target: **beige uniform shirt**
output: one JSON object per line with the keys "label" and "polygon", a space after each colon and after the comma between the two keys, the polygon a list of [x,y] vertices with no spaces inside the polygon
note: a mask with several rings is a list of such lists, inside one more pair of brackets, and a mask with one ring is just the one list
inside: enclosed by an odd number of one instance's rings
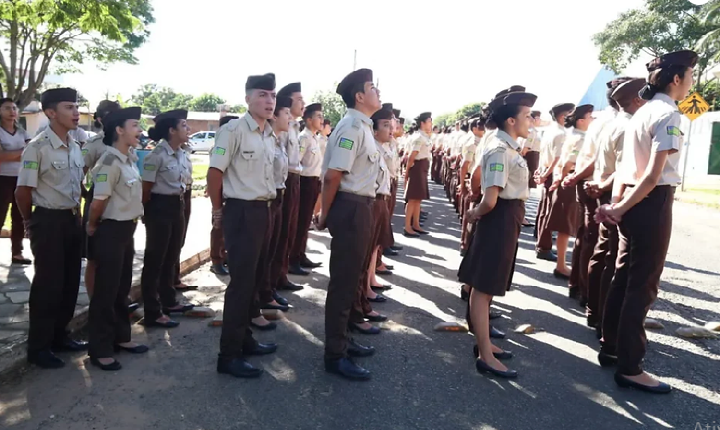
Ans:
{"label": "beige uniform shirt", "polygon": [[418,153],[414,159],[417,160],[429,159],[431,155],[430,149],[431,151],[432,144],[430,136],[424,132],[420,131],[415,135],[415,137],[412,142],[412,147],[411,152],[417,151]]}
{"label": "beige uniform shirt", "polygon": [[475,161],[472,167],[473,173],[477,166],[481,166],[482,160],[483,155],[487,147],[488,142],[489,142],[494,138],[497,133],[498,129],[494,129],[490,130],[487,130],[476,147],[474,159]]}
{"label": "beige uniform shirt", "polygon": [[73,139],[68,136],[66,145],[53,131],[49,126],[31,141],[23,152],[21,160],[21,168],[18,178],[17,186],[27,186],[33,188],[32,195],[32,201],[33,205],[49,209],[73,209],[79,207],[81,194],[81,184],[84,174],[83,169],[84,165],[80,147]]}
{"label": "beige uniform shirt", "polygon": [[619,112],[615,119],[605,126],[597,140],[598,150],[598,155],[595,164],[593,179],[598,182],[604,181],[612,174],[616,171],[616,167],[622,157],[622,153],[625,130],[632,116],[625,112]]}
{"label": "beige uniform shirt", "polygon": [[301,176],[310,177],[320,177],[323,159],[323,154],[319,140],[320,136],[311,132],[307,127],[299,134],[299,154],[301,161]]}
{"label": "beige uniform shirt", "polygon": [[[90,173],[97,162],[108,147],[108,146],[103,143],[104,134],[102,131],[90,138],[81,149],[85,166]],[[138,162],[138,157],[135,148],[130,148],[128,156],[132,162]]]}
{"label": "beige uniform shirt", "polygon": [[191,157],[190,148],[187,144],[183,144],[181,147],[183,154],[186,159],[184,164],[185,172],[184,176],[186,185],[186,190],[191,188],[193,182],[192,173],[193,168],[192,165],[192,161]]}
{"label": "beige uniform shirt", "polygon": [[386,159],[384,155],[384,145],[376,141],[376,146],[381,155],[378,159],[378,175],[376,183],[377,190],[376,193],[381,194],[387,196],[391,196],[391,172],[386,162]]}
{"label": "beige uniform shirt", "polygon": [[246,200],[275,200],[277,186],[274,173],[274,161],[276,157],[276,147],[277,137],[274,133],[270,124],[266,123],[263,131],[248,112],[242,118],[230,121],[217,131],[215,141],[215,146],[211,152],[209,166],[223,172],[223,198]]}
{"label": "beige uniform shirt", "polygon": [[283,132],[279,133],[278,137],[281,143],[285,148],[288,155],[289,171],[291,173],[300,174],[302,169],[301,161],[299,137],[300,133],[300,126],[299,122],[295,120],[291,120],[288,132]]}
{"label": "beige uniform shirt", "polygon": [[[554,171],[555,179],[561,178],[563,166],[568,163],[576,163],[580,150],[585,142],[586,132],[573,128],[567,133],[565,141],[562,148],[560,160],[557,164]],[[571,170],[575,170],[574,166]]]}
{"label": "beige uniform shirt", "polygon": [[386,163],[390,169],[391,177],[394,178],[398,177],[401,162],[399,154],[399,144],[396,139],[392,138],[388,144],[384,144],[384,146],[387,145],[388,158],[386,158]]}
{"label": "beige uniform shirt", "polygon": [[143,215],[142,192],[142,179],[135,163],[127,156],[123,154],[113,147],[108,147],[92,171],[94,190],[93,198],[99,200],[109,200],[105,209],[100,219],[108,219],[120,221],[125,221],[137,219]]}
{"label": "beige uniform shirt", "polygon": [[381,155],[377,148],[372,130],[372,120],[364,114],[354,109],[348,109],[345,115],[330,136],[324,157],[322,173],[330,169],[344,172],[340,184],[339,191],[370,197],[375,197],[377,189],[377,179]]}
{"label": "beige uniform shirt", "polygon": [[187,165],[189,159],[186,154],[182,149],[173,150],[167,141],[163,139],[143,161],[143,170],[142,177],[143,181],[150,182],[154,184],[151,190],[152,193],[166,195],[179,195],[183,194],[187,186],[188,181],[187,176],[191,170]]}
{"label": "beige uniform shirt", "polygon": [[591,164],[598,153],[598,143],[600,136],[605,128],[614,120],[618,112],[609,107],[607,111],[604,111],[602,115],[592,121],[589,127],[582,147],[580,150],[576,163],[576,171],[584,170],[589,164]]}
{"label": "beige uniform shirt", "polygon": [[541,145],[541,140],[539,136],[539,132],[534,127],[530,127],[528,137],[527,139],[523,138],[519,138],[518,142],[521,146],[522,149],[528,148],[528,152],[539,152]]}
{"label": "beige uniform shirt", "polygon": [[684,136],[680,129],[681,117],[674,100],[662,93],[656,95],[646,104],[637,111],[626,128],[623,147],[623,158],[618,169],[619,178],[624,184],[635,185],[639,182],[648,166],[651,152],[669,151],[668,157],[657,185],[667,185],[676,186],[680,184],[679,164],[681,155],[681,150],[684,143]]}
{"label": "beige uniform shirt", "polygon": [[479,144],[482,139],[478,137],[473,134],[473,138],[467,141],[464,146],[462,151],[463,163],[468,162],[470,163],[469,166],[473,166],[475,162],[475,157],[477,149]]}
{"label": "beige uniform shirt", "polygon": [[527,163],[519,152],[521,146],[502,130],[498,130],[496,134],[488,141],[486,150],[482,158],[482,186],[484,191],[493,186],[500,187],[499,198],[507,200],[527,200],[529,196]]}
{"label": "beige uniform shirt", "polygon": [[[0,152],[5,151],[16,151],[24,149],[27,141],[31,140],[29,134],[23,129],[19,127],[16,128],[14,133],[12,134],[0,126]],[[5,161],[0,163],[0,176],[12,176],[17,177],[21,168],[21,161]]]}
{"label": "beige uniform shirt", "polygon": [[544,133],[541,141],[540,158],[539,166],[545,168],[551,165],[555,158],[559,158],[561,155],[563,146],[567,133],[566,129],[556,122],[552,122],[547,128]]}
{"label": "beige uniform shirt", "polygon": [[286,189],[286,182],[288,175],[288,156],[284,146],[280,144],[280,143],[276,137],[275,151],[275,155],[273,163],[273,175],[276,189],[282,190]]}

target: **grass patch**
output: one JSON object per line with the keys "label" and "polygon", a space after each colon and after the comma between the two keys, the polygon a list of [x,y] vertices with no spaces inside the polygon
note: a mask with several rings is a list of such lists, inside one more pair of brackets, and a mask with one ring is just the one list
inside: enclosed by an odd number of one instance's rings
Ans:
{"label": "grass patch", "polygon": [[687,191],[701,193],[709,195],[720,196],[720,189],[707,189],[693,188],[689,188],[691,189],[687,189]]}
{"label": "grass patch", "polygon": [[206,179],[208,169],[209,165],[207,164],[193,164],[192,177],[194,182],[195,181],[205,181]]}

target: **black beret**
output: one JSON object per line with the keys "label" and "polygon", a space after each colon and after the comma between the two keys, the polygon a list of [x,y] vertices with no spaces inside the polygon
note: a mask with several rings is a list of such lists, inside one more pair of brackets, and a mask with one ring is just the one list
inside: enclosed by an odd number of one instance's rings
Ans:
{"label": "black beret", "polygon": [[531,117],[536,118],[540,117],[542,112],[535,110],[531,112]]}
{"label": "black beret", "polygon": [[275,79],[275,75],[272,73],[268,73],[263,75],[253,75],[248,77],[246,83],[245,90],[250,90],[257,89],[271,91],[275,90],[276,84]]}
{"label": "black beret", "polygon": [[394,118],[399,118],[401,113],[401,110],[397,109],[392,109],[393,115],[396,117]]}
{"label": "black beret", "polygon": [[405,122],[405,118],[401,118],[403,117],[399,118],[400,125],[401,124],[403,124],[404,126]]}
{"label": "black beret", "polygon": [[280,96],[285,96],[289,97],[294,93],[302,92],[301,91],[301,83],[297,82],[298,83],[292,83],[288,84],[279,90],[277,95]]}
{"label": "black beret", "polygon": [[276,98],[276,108],[275,106],[276,111],[282,108],[289,108],[291,107],[293,102],[291,98],[288,96],[282,96],[278,95]]}
{"label": "black beret", "polygon": [[322,111],[322,104],[318,103],[314,103],[305,107],[305,115],[309,115],[317,111],[323,112]]}
{"label": "black beret", "polygon": [[416,123],[421,123],[426,121],[432,117],[432,113],[428,112],[423,112],[425,113],[422,113],[415,119]]}
{"label": "black beret", "polygon": [[570,116],[576,119],[580,119],[584,117],[587,113],[589,113],[593,112],[594,108],[595,107],[591,104],[584,104],[586,105],[581,105],[576,107],[570,114],[569,116]]}
{"label": "black beret", "polygon": [[392,113],[393,109],[393,104],[391,103],[383,103],[381,107],[381,109],[391,111]]}
{"label": "black beret", "polygon": [[109,100],[102,100],[98,105],[95,112],[94,117],[95,119],[99,118],[103,118],[107,113],[120,109],[120,106],[118,102]]}
{"label": "black beret", "polygon": [[677,65],[694,68],[698,60],[698,54],[690,50],[682,50],[666,54],[656,58],[646,64],[647,71],[651,72],[658,69],[672,65]]}
{"label": "black beret", "polygon": [[372,70],[368,69],[359,69],[354,71],[349,74],[339,83],[337,88],[336,93],[342,96],[346,94],[351,87],[356,84],[364,84],[368,82],[373,82],[373,74]]}
{"label": "black beret", "polygon": [[491,102],[489,106],[491,110],[496,110],[502,106],[509,105],[517,105],[529,107],[533,107],[537,99],[537,96],[533,94],[525,92],[513,92],[507,93],[504,91],[499,93],[497,97]]}
{"label": "black beret", "polygon": [[504,90],[503,90],[497,94],[496,95],[494,99],[496,99],[503,95],[508,95],[506,94],[518,92],[519,93],[523,93],[526,91],[526,87],[518,85],[514,85],[509,88]]}
{"label": "black beret", "polygon": [[377,122],[381,120],[391,120],[393,116],[392,110],[382,109],[373,114],[371,118],[374,122]]}
{"label": "black beret", "polygon": [[67,102],[77,103],[78,99],[78,95],[77,91],[71,88],[55,88],[43,92],[41,98],[41,102],[43,106],[54,103]]}
{"label": "black beret", "polygon": [[130,119],[139,120],[141,117],[141,107],[131,107],[127,108],[121,109],[108,113],[103,119],[105,127],[114,127],[123,124],[127,120],[132,120]]}
{"label": "black beret", "polygon": [[646,84],[647,83],[645,78],[633,78],[618,85],[612,93],[611,98],[616,101],[627,98],[632,95],[632,97],[640,97],[639,93]]}
{"label": "black beret", "polygon": [[219,122],[219,127],[221,127],[226,124],[232,120],[237,119],[240,117],[231,115],[227,115],[223,117],[222,117]]}
{"label": "black beret", "polygon": [[619,85],[622,83],[632,79],[634,78],[626,77],[617,77],[612,80],[607,82],[606,85],[608,89],[614,90]]}
{"label": "black beret", "polygon": [[557,116],[559,114],[564,112],[568,112],[572,111],[575,107],[575,105],[571,103],[563,103],[555,105],[550,112],[553,117]]}
{"label": "black beret", "polygon": [[183,109],[174,110],[165,112],[158,115],[154,118],[154,123],[157,124],[161,121],[169,119],[187,119],[188,111]]}

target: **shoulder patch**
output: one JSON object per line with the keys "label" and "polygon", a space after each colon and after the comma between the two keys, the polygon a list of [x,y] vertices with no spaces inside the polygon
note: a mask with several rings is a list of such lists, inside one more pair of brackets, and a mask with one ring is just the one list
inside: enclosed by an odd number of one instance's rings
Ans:
{"label": "shoulder patch", "polygon": [[504,165],[500,163],[491,163],[489,167],[490,171],[493,172],[503,172],[504,170]]}
{"label": "shoulder patch", "polygon": [[667,134],[673,136],[680,136],[683,134],[677,126],[668,126],[667,129]]}
{"label": "shoulder patch", "polygon": [[86,154],[90,151],[86,148],[83,148],[81,149],[81,153],[83,156],[88,155]]}
{"label": "shoulder patch", "polygon": [[156,169],[156,165],[152,164],[144,164],[143,169],[147,171],[155,171]]}
{"label": "shoulder patch", "polygon": [[38,162],[36,161],[24,161],[23,164],[23,169],[34,170],[38,170]]}
{"label": "shoulder patch", "polygon": [[215,147],[212,152],[214,154],[220,155],[223,156],[226,154],[226,149],[221,147]]}
{"label": "shoulder patch", "polygon": [[108,177],[107,174],[97,174],[95,183],[102,183],[107,182]]}
{"label": "shoulder patch", "polygon": [[354,145],[354,141],[347,138],[341,138],[339,142],[338,141],[338,146],[343,149],[352,150]]}

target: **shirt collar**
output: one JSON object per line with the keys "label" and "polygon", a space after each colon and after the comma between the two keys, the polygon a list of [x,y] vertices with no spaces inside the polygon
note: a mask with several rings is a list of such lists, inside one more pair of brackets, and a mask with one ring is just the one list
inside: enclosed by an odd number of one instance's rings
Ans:
{"label": "shirt collar", "polygon": [[107,151],[115,155],[120,159],[122,163],[126,163],[128,158],[125,154],[123,154],[113,146],[108,146]]}
{"label": "shirt collar", "polygon": [[159,147],[163,147],[169,155],[174,155],[176,151],[175,151],[165,139],[162,139],[160,143],[158,145]]}
{"label": "shirt collar", "polygon": [[577,134],[583,136],[587,133],[586,132],[581,130],[579,130],[575,128],[573,128],[572,131],[572,133]]}
{"label": "shirt collar", "polygon": [[657,93],[653,98],[653,100],[659,100],[668,104],[672,106],[677,110],[677,106],[675,101],[666,94],[664,93]]}
{"label": "shirt collar", "polygon": [[502,130],[498,129],[496,132],[495,136],[499,139],[506,143],[513,149],[517,151],[520,147],[518,143],[508,134]]}
{"label": "shirt collar", "polygon": [[67,139],[68,143],[67,144],[54,132],[52,128],[48,125],[46,132],[52,145],[54,149],[59,149],[62,145],[69,148],[69,144],[72,139],[68,133]]}
{"label": "shirt collar", "polygon": [[[259,125],[250,114],[249,112],[242,117],[247,123],[251,131],[259,131]],[[265,136],[268,136],[273,133],[273,129],[268,122],[266,122],[264,130],[262,134]],[[292,119],[291,121],[291,127],[292,125]]]}
{"label": "shirt collar", "polygon": [[355,109],[349,108],[347,111],[346,115],[351,116],[349,117],[360,119],[360,120],[368,125],[372,126],[373,123],[370,117]]}

